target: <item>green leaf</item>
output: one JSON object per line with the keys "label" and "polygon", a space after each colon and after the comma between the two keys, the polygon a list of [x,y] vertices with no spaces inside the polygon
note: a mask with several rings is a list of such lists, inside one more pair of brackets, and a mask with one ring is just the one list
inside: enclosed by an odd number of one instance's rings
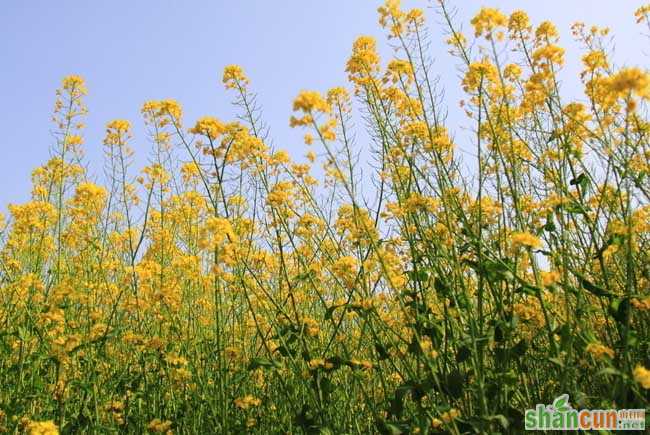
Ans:
{"label": "green leaf", "polygon": [[561,137],[561,132],[560,134],[559,130],[553,130],[549,136],[547,140],[547,144],[551,143],[552,141],[556,140]]}
{"label": "green leaf", "polygon": [[378,359],[381,360],[385,360],[389,358],[390,356],[389,352],[387,347],[380,343],[375,343],[375,349],[378,355]]}
{"label": "green leaf", "polygon": [[597,296],[606,297],[612,297],[613,294],[594,284],[585,277],[577,272],[573,272],[578,279],[582,287],[589,292]]}
{"label": "green leaf", "polygon": [[619,324],[623,325],[627,323],[627,319],[629,315],[630,311],[630,303],[628,298],[623,298],[621,299],[617,298],[611,300],[609,307],[609,311],[612,316]]}
{"label": "green leaf", "polygon": [[505,430],[507,430],[509,426],[509,422],[507,418],[503,415],[499,414],[498,415],[494,415],[487,418],[491,421],[497,421],[501,427]]}
{"label": "green leaf", "polygon": [[559,206],[562,207],[567,213],[574,214],[586,214],[590,210],[589,207],[583,205],[575,201],[571,201],[573,202]]}
{"label": "green leaf", "polygon": [[308,405],[303,405],[300,413],[295,416],[294,420],[296,424],[302,428],[305,432],[310,433],[319,433],[320,428],[317,424],[315,419],[309,409]]}
{"label": "green leaf", "polygon": [[442,386],[444,392],[449,396],[455,399],[457,399],[461,397],[463,393],[465,382],[465,378],[461,372],[457,370],[452,370],[445,378],[444,382]]}
{"label": "green leaf", "polygon": [[377,423],[377,428],[382,435],[398,435],[405,434],[409,432],[409,427],[406,423],[387,422],[380,419]]}
{"label": "green leaf", "polygon": [[334,305],[330,307],[328,307],[325,313],[324,318],[326,320],[331,320],[333,316],[334,311],[339,308],[344,306],[347,304],[340,304],[338,305]]}
{"label": "green leaf", "polygon": [[500,342],[504,341],[506,333],[506,331],[508,328],[507,324],[506,326],[503,321],[500,320],[495,322],[494,329],[494,334],[493,336],[495,341],[500,343]]}
{"label": "green leaf", "polygon": [[315,273],[312,271],[309,271],[302,273],[295,276],[294,280],[299,281],[304,281],[311,280],[315,278]]}
{"label": "green leaf", "polygon": [[537,287],[533,285],[526,283],[516,289],[514,293],[523,293],[528,295],[533,296],[537,295],[541,290]]}
{"label": "green leaf", "polygon": [[388,410],[389,416],[401,418],[404,408],[404,400],[407,394],[411,391],[413,387],[410,383],[406,383],[401,385],[396,389],[394,394],[389,403],[389,408]]}
{"label": "green leaf", "polygon": [[582,173],[575,178],[571,180],[570,181],[570,185],[574,185],[579,187],[581,195],[583,198],[585,194],[587,189],[588,188],[590,183],[590,179],[583,173]]}
{"label": "green leaf", "polygon": [[449,297],[451,293],[449,288],[447,284],[444,282],[438,277],[436,277],[434,281],[434,287],[439,296],[444,297]]}
{"label": "green leaf", "polygon": [[249,364],[247,370],[251,371],[261,367],[267,368],[272,367],[277,368],[281,368],[282,364],[278,361],[265,358],[257,357],[259,358],[253,358]]}
{"label": "green leaf", "polygon": [[528,348],[528,344],[526,340],[522,338],[516,345],[512,347],[511,351],[512,351],[513,355],[520,357],[524,356]]}
{"label": "green leaf", "polygon": [[330,380],[328,377],[318,375],[315,379],[315,385],[316,389],[320,392],[325,401],[328,401],[330,395],[334,392],[335,388],[334,384]]}
{"label": "green leaf", "polygon": [[568,394],[563,394],[555,399],[553,402],[552,406],[559,412],[564,412],[570,410],[570,406],[568,404],[568,398],[569,400]]}
{"label": "green leaf", "polygon": [[429,276],[429,274],[427,270],[423,269],[419,269],[416,271],[410,271],[409,274],[411,278],[413,281],[424,282],[428,280]]}
{"label": "green leaf", "polygon": [[295,357],[297,352],[296,350],[292,348],[285,345],[281,345],[276,349],[276,353],[277,352],[283,356],[287,357],[292,356],[290,357]]}
{"label": "green leaf", "polygon": [[465,345],[460,347],[457,351],[456,356],[456,362],[461,363],[465,361],[470,358],[471,354],[471,350]]}
{"label": "green leaf", "polygon": [[544,226],[544,230],[548,232],[552,232],[556,230],[556,227],[552,213],[549,213],[547,216],[546,222]]}
{"label": "green leaf", "polygon": [[602,369],[595,375],[598,377],[608,375],[610,375],[618,377],[622,377],[623,375],[620,371],[612,367],[607,367]]}
{"label": "green leaf", "polygon": [[609,237],[597,251],[592,258],[596,259],[601,258],[606,249],[610,246],[615,242],[615,238],[613,237]]}

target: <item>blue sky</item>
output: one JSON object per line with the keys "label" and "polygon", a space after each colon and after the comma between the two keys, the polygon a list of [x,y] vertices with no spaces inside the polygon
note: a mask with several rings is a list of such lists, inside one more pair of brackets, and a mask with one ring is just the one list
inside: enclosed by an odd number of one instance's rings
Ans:
{"label": "blue sky", "polygon": [[[144,135],[139,110],[143,102],[151,99],[174,98],[183,104],[187,126],[199,117],[210,114],[227,120],[234,115],[229,99],[220,82],[223,66],[233,63],[242,65],[252,81],[253,88],[258,94],[276,146],[298,157],[306,153],[301,131],[292,131],[288,126],[292,99],[302,89],[324,90],[345,83],[345,65],[353,40],[362,33],[377,36],[385,56],[390,53],[377,22],[376,8],[382,3],[374,0],[282,1],[254,0],[230,1],[116,0],[112,1],[52,0],[7,0],[0,15],[0,99],[4,105],[0,117],[0,181],[0,211],[8,204],[28,201],[31,170],[47,160],[52,142],[50,118],[56,89],[64,75],[77,74],[85,77],[90,94],[86,100],[88,109],[85,150],[91,173],[101,175],[103,129],[107,121],[117,118],[129,119],[135,126],[132,147],[136,150],[138,168],[145,164],[150,145]],[[635,0],[490,0],[480,1],[452,1],[459,9],[458,19],[467,30],[470,18],[481,5],[498,7],[506,12],[521,8],[528,11],[534,23],[547,19],[554,21],[562,31],[562,43],[567,49],[567,74],[577,71],[580,53],[569,35],[569,25],[576,20],[613,27],[619,64],[648,66],[650,43],[634,23],[633,12],[643,2]],[[464,119],[457,108],[461,98],[456,60],[446,54],[440,21],[432,9],[426,11],[432,37],[432,55],[436,57],[436,72],[441,75],[450,112],[449,127],[462,141]],[[423,0],[403,1],[405,7],[426,7],[430,4]],[[638,56],[647,46],[645,56]],[[570,92],[573,83],[567,78]]]}

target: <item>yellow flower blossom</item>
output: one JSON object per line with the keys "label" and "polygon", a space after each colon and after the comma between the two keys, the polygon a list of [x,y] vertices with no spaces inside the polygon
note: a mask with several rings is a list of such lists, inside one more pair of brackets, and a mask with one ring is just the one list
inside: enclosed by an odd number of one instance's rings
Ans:
{"label": "yellow flower blossom", "polygon": [[74,96],[86,95],[87,91],[84,79],[80,76],[76,75],[69,75],[64,78],[62,82],[62,88],[70,93]]}
{"label": "yellow flower blossom", "polygon": [[636,22],[639,23],[645,22],[650,23],[650,4],[646,4],[646,5],[641,6],[635,11],[634,15],[636,19]]}
{"label": "yellow flower blossom", "polygon": [[445,412],[440,415],[440,419],[446,424],[449,424],[461,415],[460,411],[454,408],[450,409],[450,410]]}
{"label": "yellow flower blossom", "polygon": [[650,99],[650,73],[649,73],[638,68],[625,68],[618,71],[611,79],[610,87],[612,91],[619,95],[624,96],[631,93],[645,99]]}
{"label": "yellow flower blossom", "polygon": [[635,382],[639,383],[643,389],[650,389],[650,370],[646,369],[643,365],[637,365],[633,371],[633,375]]}
{"label": "yellow flower blossom", "polygon": [[495,8],[482,7],[477,14],[472,18],[471,23],[475,31],[475,37],[484,36],[489,40],[492,36],[492,32],[498,28],[505,28],[508,24],[508,17]]}
{"label": "yellow flower blossom", "polygon": [[293,111],[300,111],[307,113],[314,111],[326,113],[329,113],[331,109],[330,104],[322,96],[318,91],[301,91],[293,103]]}
{"label": "yellow flower blossom", "polygon": [[211,140],[215,140],[226,132],[226,126],[217,119],[213,117],[207,116],[198,120],[193,128],[189,129],[190,133],[203,135],[207,137]]}
{"label": "yellow flower blossom", "polygon": [[236,407],[242,410],[245,410],[250,408],[259,406],[261,404],[261,400],[251,395],[247,395],[240,398],[234,399],[234,403]]}
{"label": "yellow flower blossom", "polygon": [[486,87],[497,80],[498,74],[495,66],[487,60],[479,62],[475,62],[469,65],[467,72],[466,72],[462,82],[463,88],[467,93],[477,92],[480,86]]}
{"label": "yellow flower blossom", "polygon": [[510,234],[510,239],[514,247],[519,247],[521,246],[535,249],[541,247],[542,243],[539,238],[527,232],[514,232]]}
{"label": "yellow flower blossom", "polygon": [[168,420],[163,420],[156,418],[149,423],[147,427],[148,430],[154,433],[162,433],[171,434],[170,429],[172,425],[172,422]]}
{"label": "yellow flower blossom", "polygon": [[232,89],[238,86],[244,87],[249,84],[249,80],[246,76],[242,68],[238,65],[229,65],[224,68],[222,79],[222,81],[227,89]]}
{"label": "yellow flower blossom", "polygon": [[508,20],[508,29],[513,36],[517,36],[519,34],[526,34],[531,31],[531,27],[530,22],[528,15],[523,10],[517,10],[512,12]]}
{"label": "yellow flower blossom", "polygon": [[597,359],[601,359],[604,357],[613,358],[615,354],[612,349],[600,343],[589,343],[586,348],[586,351],[592,355]]}
{"label": "yellow flower blossom", "polygon": [[26,427],[26,433],[29,435],[59,435],[59,430],[56,424],[51,420],[39,422],[34,421],[30,422]]}
{"label": "yellow flower blossom", "polygon": [[379,56],[376,49],[376,40],[370,36],[361,36],[354,42],[352,54],[347,63],[346,71],[350,80],[359,86],[366,84],[373,79],[373,75],[379,70]]}

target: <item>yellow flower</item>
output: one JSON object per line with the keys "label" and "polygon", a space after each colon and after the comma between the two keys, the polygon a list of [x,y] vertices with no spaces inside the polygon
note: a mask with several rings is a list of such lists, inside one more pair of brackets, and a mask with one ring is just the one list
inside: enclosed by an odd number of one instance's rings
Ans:
{"label": "yellow flower", "polygon": [[293,110],[308,113],[313,111],[317,111],[325,113],[329,113],[331,109],[329,104],[326,99],[324,99],[320,93],[316,91],[301,91],[293,103]]}
{"label": "yellow flower", "polygon": [[184,182],[188,183],[194,180],[201,175],[201,168],[193,162],[186,162],[181,167],[181,174]]}
{"label": "yellow flower", "polygon": [[441,414],[440,418],[443,422],[448,424],[458,417],[460,416],[460,411],[454,408],[453,408],[448,411]]}
{"label": "yellow flower", "polygon": [[28,424],[26,428],[26,433],[29,435],[59,435],[59,430],[56,424],[51,420],[47,420],[49,421],[37,422],[33,421]]}
{"label": "yellow flower", "polygon": [[240,409],[245,410],[251,407],[256,407],[260,405],[261,404],[261,400],[251,395],[247,395],[244,397],[235,399],[234,402],[235,406]]}
{"label": "yellow flower", "polygon": [[349,277],[355,274],[358,268],[358,262],[356,258],[351,256],[343,256],[336,261],[332,268],[335,273],[340,276],[345,277]]}
{"label": "yellow flower", "polygon": [[587,71],[593,72],[600,69],[606,69],[608,66],[608,61],[605,52],[602,50],[594,50],[590,51],[582,57],[582,61]]}
{"label": "yellow flower", "polygon": [[187,359],[173,352],[168,354],[165,357],[165,361],[169,364],[175,366],[184,366],[188,363]]}
{"label": "yellow flower", "polygon": [[508,18],[496,8],[483,7],[479,11],[476,16],[472,18],[471,23],[475,30],[475,37],[484,36],[490,40],[493,30],[499,27],[505,27],[508,23]]}
{"label": "yellow flower", "polygon": [[524,11],[520,10],[516,10],[510,15],[508,23],[508,30],[514,35],[520,33],[526,33],[530,32],[531,28],[530,21],[528,15]]}
{"label": "yellow flower", "polygon": [[213,217],[209,217],[206,222],[206,229],[213,238],[215,244],[217,245],[226,242],[226,241],[233,242],[237,240],[237,235],[234,231],[229,221],[225,218]]}
{"label": "yellow flower", "polygon": [[313,370],[317,369],[321,367],[327,370],[331,369],[335,366],[330,362],[328,362],[321,358],[315,358],[317,359],[313,359],[308,362],[308,367]]}
{"label": "yellow flower", "polygon": [[558,46],[552,44],[548,44],[541,47],[537,49],[533,52],[532,58],[536,65],[546,68],[550,66],[550,64],[560,65],[560,66],[564,64],[564,54],[565,50]]}
{"label": "yellow flower", "polygon": [[637,23],[648,22],[650,23],[650,4],[647,4],[640,7],[635,11],[634,15]]}
{"label": "yellow flower", "polygon": [[107,124],[107,129],[111,129],[125,132],[130,130],[131,126],[130,122],[128,120],[118,119],[112,121]]}
{"label": "yellow flower", "polygon": [[586,348],[586,351],[591,354],[597,359],[601,359],[605,356],[612,358],[615,356],[614,351],[610,348],[600,343],[589,343]]}
{"label": "yellow flower", "polygon": [[372,362],[366,360],[362,360],[354,359],[354,358],[350,360],[350,364],[352,368],[356,368],[364,370],[370,370],[374,367],[373,366]]}
{"label": "yellow flower", "polygon": [[327,102],[331,105],[346,111],[349,109],[348,106],[350,101],[350,97],[347,90],[342,87],[335,87],[328,90],[327,95]]}
{"label": "yellow flower", "polygon": [[288,153],[284,150],[279,150],[270,156],[268,161],[270,165],[288,165],[291,161],[291,159]]}
{"label": "yellow flower", "polygon": [[167,100],[151,101],[145,102],[140,112],[144,115],[146,122],[151,122],[156,121],[160,123],[159,125],[163,126],[169,123],[169,121],[175,123],[179,123],[182,117],[182,109],[179,103],[172,99],[165,99]]}
{"label": "yellow flower", "polygon": [[403,13],[400,8],[401,0],[386,0],[384,4],[377,9],[380,17],[379,22],[382,27],[390,29],[391,36],[395,37],[401,34]]}
{"label": "yellow flower", "polygon": [[621,96],[625,96],[630,93],[635,94],[644,99],[650,99],[650,74],[647,73],[638,68],[624,68],[617,72],[611,79],[610,86],[613,91]]}
{"label": "yellow flower", "polygon": [[359,86],[369,83],[372,79],[374,74],[379,70],[379,56],[376,50],[376,40],[370,36],[361,36],[354,42],[351,56],[347,63],[346,72],[348,72],[350,81]]}
{"label": "yellow flower", "polygon": [[171,433],[170,430],[172,422],[168,420],[163,420],[156,418],[151,421],[147,427],[149,431],[156,433]]}
{"label": "yellow flower", "polygon": [[535,32],[535,35],[538,40],[538,42],[543,41],[548,42],[552,40],[556,40],[559,36],[557,29],[553,23],[549,21],[543,21],[538,27]]}
{"label": "yellow flower", "polygon": [[631,301],[632,306],[640,310],[649,310],[650,312],[650,296],[648,297],[643,298],[645,299],[632,298]]}
{"label": "yellow flower", "polygon": [[547,287],[555,284],[560,281],[561,277],[559,272],[555,271],[542,271],[541,274],[541,280],[543,285]]}
{"label": "yellow flower", "polygon": [[406,13],[405,19],[411,28],[424,24],[424,13],[422,9],[418,8],[413,8]]}
{"label": "yellow flower", "polygon": [[331,109],[330,103],[317,91],[301,91],[295,99],[293,103],[293,110],[301,112],[305,114],[301,117],[290,116],[290,126],[292,127],[310,125],[314,120],[313,114],[318,113],[330,113]]}
{"label": "yellow flower", "polygon": [[637,365],[633,371],[634,380],[641,385],[642,388],[646,389],[650,389],[650,370],[646,369],[643,365]]}
{"label": "yellow flower", "polygon": [[389,62],[384,80],[386,82],[390,82],[394,84],[403,81],[407,84],[411,83],[414,79],[413,70],[410,63],[406,60],[400,59],[394,59]]}
{"label": "yellow flower", "polygon": [[222,80],[227,90],[241,86],[243,87],[249,84],[249,80],[246,76],[242,68],[238,65],[227,65],[224,69]]}
{"label": "yellow flower", "polygon": [[496,81],[498,77],[498,73],[496,68],[492,63],[487,60],[476,62],[470,64],[462,82],[463,88],[465,92],[470,93],[478,91],[481,86],[485,88],[488,84]]}
{"label": "yellow flower", "polygon": [[114,120],[108,123],[106,127],[106,136],[104,140],[104,144],[109,145],[113,144],[116,145],[123,145],[130,136],[131,127],[130,122],[126,120],[118,119],[119,120]]}
{"label": "yellow flower", "polygon": [[503,73],[505,78],[513,81],[517,80],[521,75],[522,72],[521,67],[515,64],[508,64],[504,69],[504,73]]}
{"label": "yellow flower", "polygon": [[215,140],[220,136],[226,131],[225,125],[217,119],[211,116],[207,116],[199,119],[196,123],[194,127],[189,130],[190,133],[203,135],[207,137],[211,140]]}
{"label": "yellow flower", "polygon": [[[99,218],[101,211],[104,207],[108,193],[105,188],[90,182],[83,182],[78,185],[74,196],[71,201],[72,208],[71,213],[76,217],[83,218],[89,223]],[[82,222],[75,222],[78,224],[82,224]]]}
{"label": "yellow flower", "polygon": [[317,321],[309,317],[304,317],[302,320],[302,327],[307,335],[310,337],[315,337],[319,334],[320,330],[320,329],[319,325]]}
{"label": "yellow flower", "polygon": [[511,243],[512,241],[513,246],[518,247],[522,246],[532,248],[539,248],[542,244],[541,240],[537,237],[527,232],[513,232],[510,237]]}
{"label": "yellow flower", "polygon": [[112,401],[108,403],[105,407],[106,411],[116,412],[120,412],[124,410],[125,406],[123,402],[119,401],[115,400],[117,401]]}
{"label": "yellow flower", "polygon": [[87,90],[85,86],[85,81],[81,76],[75,75],[69,75],[64,78],[62,82],[62,86],[64,90],[68,91],[72,95],[87,95]]}
{"label": "yellow flower", "polygon": [[267,197],[267,203],[274,207],[280,207],[288,204],[291,198],[293,191],[293,183],[289,181],[281,181],[273,186],[270,191]]}

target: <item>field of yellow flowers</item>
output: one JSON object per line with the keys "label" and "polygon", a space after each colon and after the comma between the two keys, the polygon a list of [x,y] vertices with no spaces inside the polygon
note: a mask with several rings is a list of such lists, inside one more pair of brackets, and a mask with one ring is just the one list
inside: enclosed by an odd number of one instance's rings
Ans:
{"label": "field of yellow flowers", "polygon": [[[445,26],[450,50],[462,66],[466,128],[473,132],[472,153],[458,153],[446,115],[428,51],[429,38],[422,9],[402,10],[396,0],[379,7],[379,21],[396,50],[394,58],[382,63],[372,37],[357,38],[346,66],[350,86],[298,94],[290,126],[304,130],[309,163],[298,163],[284,151],[273,149],[251,84],[239,66],[227,66],[222,77],[238,111],[231,122],[210,117],[185,121],[180,103],[173,100],[144,102],[141,113],[153,146],[151,164],[139,172],[134,169],[130,121],[109,121],[104,142],[107,178],[100,183],[86,174],[82,157],[86,86],[81,76],[64,77],[55,105],[56,142],[51,160],[32,172],[33,189],[30,202],[10,206],[0,225],[0,432],[39,434],[76,433],[450,433],[522,433],[523,411],[567,392],[576,408],[649,408],[650,396],[650,73],[642,67],[614,68],[606,36],[610,30],[576,23],[571,31],[584,50],[580,80],[584,87],[580,101],[564,98],[558,78],[565,57],[552,22],[535,23],[522,10],[509,14],[483,7],[471,21],[471,34],[462,35],[445,0],[433,4]],[[358,114],[368,132],[370,165],[360,171],[353,119]],[[641,32],[650,30],[650,4],[635,12]]]}

